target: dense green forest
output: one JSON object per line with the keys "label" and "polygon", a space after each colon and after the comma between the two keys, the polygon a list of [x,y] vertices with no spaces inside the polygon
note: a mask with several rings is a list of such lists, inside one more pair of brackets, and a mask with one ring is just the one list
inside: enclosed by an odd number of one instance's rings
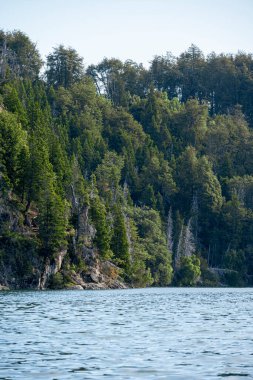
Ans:
{"label": "dense green forest", "polygon": [[190,286],[194,285],[213,286],[221,283],[238,286],[253,285],[253,55],[240,52],[236,55],[211,53],[206,58],[199,48],[193,45],[177,58],[170,54],[154,57],[148,69],[130,60],[123,62],[117,59],[104,59],[101,63],[84,68],[83,60],[74,49],[59,45],[43,62],[34,43],[20,31],[8,32],[0,31],[0,284],[16,287],[38,286],[42,282],[47,287],[56,288],[67,287],[77,283],[76,278],[99,282],[99,278],[89,272],[91,263],[104,268],[101,272],[130,286]]}

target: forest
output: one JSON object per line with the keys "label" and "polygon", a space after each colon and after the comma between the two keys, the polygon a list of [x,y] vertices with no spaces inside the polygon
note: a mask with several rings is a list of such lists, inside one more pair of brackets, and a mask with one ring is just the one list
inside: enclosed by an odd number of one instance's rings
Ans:
{"label": "forest", "polygon": [[124,62],[113,58],[105,58],[98,64],[84,67],[83,58],[73,49],[62,45],[55,47],[44,63],[35,44],[21,31],[5,32],[0,30],[0,287],[13,288],[85,288],[85,284],[105,284],[109,287],[184,286],[253,286],[253,55],[243,52],[216,55],[213,51],[206,57],[195,44],[176,58],[170,53],[152,58],[149,68],[130,60]]}

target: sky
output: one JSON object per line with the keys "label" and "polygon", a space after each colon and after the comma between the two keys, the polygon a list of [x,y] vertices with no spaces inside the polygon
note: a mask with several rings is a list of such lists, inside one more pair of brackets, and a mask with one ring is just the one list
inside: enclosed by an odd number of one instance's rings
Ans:
{"label": "sky", "polygon": [[186,50],[193,42],[206,54],[213,52],[219,53],[237,53],[239,50],[253,54],[253,0],[0,0],[0,28],[5,31],[20,30],[28,35],[32,41],[36,43],[38,49],[44,59],[56,47],[60,44],[74,48],[84,59],[85,66],[98,63],[105,57],[109,58],[114,57],[124,61],[129,59],[147,66],[155,55],[165,55],[168,51],[177,56]]}

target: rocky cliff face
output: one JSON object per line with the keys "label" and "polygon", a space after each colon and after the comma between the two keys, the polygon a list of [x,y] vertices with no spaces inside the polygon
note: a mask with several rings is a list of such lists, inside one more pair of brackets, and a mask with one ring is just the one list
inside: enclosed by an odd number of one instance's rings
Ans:
{"label": "rocky cliff face", "polygon": [[102,261],[97,250],[93,244],[94,237],[97,232],[89,220],[89,210],[87,205],[81,208],[78,213],[78,225],[76,229],[69,238],[69,245],[55,254],[53,258],[43,257],[39,254],[39,245],[37,237],[38,229],[34,221],[36,217],[36,212],[25,213],[17,207],[17,202],[11,198],[11,194],[6,194],[0,193],[0,290],[13,289],[39,289],[41,290],[49,288],[54,289],[97,289],[120,288],[126,287],[124,283],[120,280],[120,270],[112,263],[108,261]]}

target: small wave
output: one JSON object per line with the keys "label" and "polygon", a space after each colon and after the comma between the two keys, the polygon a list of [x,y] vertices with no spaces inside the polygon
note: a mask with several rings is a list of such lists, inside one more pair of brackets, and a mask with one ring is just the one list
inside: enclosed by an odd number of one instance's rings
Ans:
{"label": "small wave", "polygon": [[233,377],[231,376],[235,377],[233,376],[240,377],[245,377],[249,376],[249,374],[243,373],[221,373],[223,374],[218,374],[219,377]]}

